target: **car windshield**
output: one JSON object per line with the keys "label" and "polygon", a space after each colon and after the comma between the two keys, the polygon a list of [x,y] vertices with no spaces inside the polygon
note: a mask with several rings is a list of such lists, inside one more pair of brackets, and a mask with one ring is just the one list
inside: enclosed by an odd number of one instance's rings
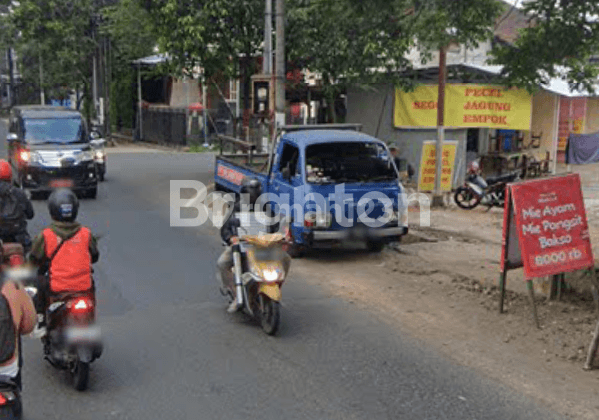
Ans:
{"label": "car windshield", "polygon": [[312,145],[306,148],[306,173],[308,182],[317,184],[322,183],[334,183],[355,182],[359,183],[393,181],[398,179],[390,157],[382,144],[367,142],[337,142]]}
{"label": "car windshield", "polygon": [[24,119],[24,130],[25,132],[24,139],[30,143],[42,144],[45,143],[55,143],[60,144],[80,142],[84,142],[83,129],[83,124],[81,118],[54,118]]}

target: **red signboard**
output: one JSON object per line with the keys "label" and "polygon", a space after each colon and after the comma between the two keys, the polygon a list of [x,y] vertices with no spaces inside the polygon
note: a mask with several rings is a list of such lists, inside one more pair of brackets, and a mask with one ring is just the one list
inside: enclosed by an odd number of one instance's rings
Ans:
{"label": "red signboard", "polygon": [[526,279],[546,276],[593,267],[594,263],[579,175],[574,174],[507,185],[506,210],[504,217],[504,246],[502,254],[502,270],[523,266]]}
{"label": "red signboard", "polygon": [[217,175],[220,177],[237,185],[241,185],[244,178],[244,174],[230,168],[228,168],[220,164],[217,169]]}

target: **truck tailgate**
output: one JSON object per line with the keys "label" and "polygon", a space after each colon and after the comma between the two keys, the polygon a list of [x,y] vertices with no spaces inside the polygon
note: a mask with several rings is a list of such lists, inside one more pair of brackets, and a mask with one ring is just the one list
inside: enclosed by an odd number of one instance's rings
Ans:
{"label": "truck tailgate", "polygon": [[[230,159],[217,156],[215,164],[215,184],[219,186],[223,189],[239,193],[241,188],[241,184],[246,177],[256,178],[262,183],[263,191],[265,191],[267,175],[256,170],[249,166],[241,165],[234,162]],[[254,166],[258,167],[263,166],[263,162]]]}

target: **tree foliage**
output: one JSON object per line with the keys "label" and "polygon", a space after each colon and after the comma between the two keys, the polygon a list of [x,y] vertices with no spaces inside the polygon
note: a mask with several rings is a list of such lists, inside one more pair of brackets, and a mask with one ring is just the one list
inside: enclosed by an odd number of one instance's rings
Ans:
{"label": "tree foliage", "polygon": [[407,54],[416,47],[422,52],[425,61],[432,59],[432,52],[451,42],[463,43],[470,47],[476,46],[478,42],[491,38],[493,24],[501,9],[501,4],[494,0],[373,0],[366,2],[359,0],[302,0],[291,6],[288,25],[290,30],[290,60],[299,62],[308,69],[322,74],[324,83],[350,82],[355,83],[371,83],[384,80],[409,89],[414,86],[415,81],[404,71],[412,68],[412,63],[408,61]]}
{"label": "tree foliage", "polygon": [[152,54],[157,44],[157,36],[148,11],[136,0],[121,0],[116,4],[102,9],[102,24],[99,29],[101,34],[110,38],[111,48],[111,62],[112,80],[110,88],[110,112],[111,124],[117,128],[124,127],[133,128],[135,113],[135,99],[134,87],[136,82],[135,71],[132,67],[132,61]]}
{"label": "tree foliage", "polygon": [[594,55],[599,54],[599,2],[583,0],[530,0],[523,3],[522,9],[530,18],[531,26],[520,31],[520,36],[516,41],[514,46],[504,45],[498,47],[494,52],[493,63],[504,65],[503,73],[506,83],[526,88],[531,92],[541,84],[546,83],[553,77],[560,77],[568,82],[573,89],[595,91],[599,68],[588,60]]}
{"label": "tree foliage", "polygon": [[93,36],[93,25],[96,18],[93,0],[52,0],[46,1],[22,0],[14,8],[10,17],[14,30],[15,37],[14,42],[18,55],[27,61],[21,67],[24,78],[31,80],[39,80],[40,57],[44,75],[44,88],[50,88],[65,86],[82,85],[88,87],[91,80],[91,58],[95,50],[96,42]]}
{"label": "tree foliage", "polygon": [[249,99],[250,77],[255,71],[255,58],[259,56],[263,38],[264,0],[142,0],[153,18],[161,49],[170,54],[172,67],[182,73],[191,73],[196,65],[202,68],[206,79],[215,80],[221,77],[241,77],[244,87],[244,108],[249,109]]}

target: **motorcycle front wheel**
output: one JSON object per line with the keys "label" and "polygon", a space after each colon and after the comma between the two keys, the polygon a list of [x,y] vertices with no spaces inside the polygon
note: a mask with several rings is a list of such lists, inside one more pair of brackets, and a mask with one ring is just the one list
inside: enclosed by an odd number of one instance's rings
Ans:
{"label": "motorcycle front wheel", "polygon": [[463,209],[469,210],[473,209],[479,205],[482,197],[479,196],[473,191],[469,188],[462,186],[458,187],[453,198],[458,206]]}
{"label": "motorcycle front wheel", "polygon": [[275,301],[264,295],[260,295],[261,303],[261,309],[260,318],[261,326],[264,332],[269,335],[275,335],[279,329],[280,321],[280,306],[279,302]]}
{"label": "motorcycle front wheel", "polygon": [[90,367],[89,363],[83,362],[77,360],[72,368],[71,373],[74,388],[79,391],[83,391],[87,389],[89,381],[89,377]]}

